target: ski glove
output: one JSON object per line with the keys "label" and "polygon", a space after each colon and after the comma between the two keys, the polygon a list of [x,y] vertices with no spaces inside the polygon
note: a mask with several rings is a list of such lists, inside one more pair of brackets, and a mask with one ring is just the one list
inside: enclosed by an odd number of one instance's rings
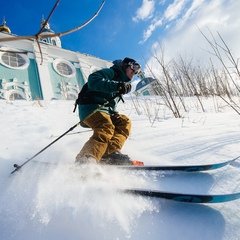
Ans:
{"label": "ski glove", "polygon": [[119,92],[119,94],[126,94],[130,92],[132,87],[130,83],[118,83],[117,86],[117,88]]}

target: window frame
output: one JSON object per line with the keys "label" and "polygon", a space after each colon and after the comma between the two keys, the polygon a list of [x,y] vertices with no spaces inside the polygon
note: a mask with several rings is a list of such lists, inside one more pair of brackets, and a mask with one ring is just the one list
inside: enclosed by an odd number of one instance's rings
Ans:
{"label": "window frame", "polygon": [[[30,63],[30,61],[27,55],[22,53],[17,52],[20,50],[13,49],[1,48],[1,49],[5,51],[0,51],[0,64],[4,65],[6,67],[11,69],[22,70],[27,69]],[[17,60],[19,55],[22,59],[23,59],[25,63],[21,66],[12,66],[4,62],[4,60],[2,59],[4,55],[6,55],[7,54],[16,54]],[[8,55],[8,58],[14,57]],[[10,51],[12,52],[7,52]],[[10,62],[11,64],[11,59]]]}
{"label": "window frame", "polygon": [[[60,58],[56,59],[53,62],[53,67],[56,72],[60,75],[64,77],[71,78],[75,76],[76,74],[76,70],[73,64],[70,62],[64,59],[58,59]],[[58,70],[57,65],[61,63],[66,64],[67,66],[71,68],[72,72],[71,74],[67,75],[63,73],[62,73]]]}

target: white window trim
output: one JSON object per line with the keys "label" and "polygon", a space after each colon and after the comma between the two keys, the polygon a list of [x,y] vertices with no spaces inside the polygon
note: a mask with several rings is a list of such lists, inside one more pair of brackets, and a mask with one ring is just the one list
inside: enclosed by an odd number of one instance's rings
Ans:
{"label": "white window trim", "polygon": [[[54,60],[53,63],[54,70],[60,75],[66,77],[71,78],[75,76],[76,75],[76,71],[74,65],[70,62],[64,59],[60,59],[58,58]],[[68,75],[66,75],[58,71],[57,66],[58,63],[64,63],[68,65],[72,70],[72,74]]]}
{"label": "white window trim", "polygon": [[[0,51],[0,63],[5,66],[12,69],[21,70],[27,69],[30,63],[30,61],[27,55],[26,54],[18,53],[20,51],[17,49],[12,49],[4,47],[0,48],[1,50],[5,50],[5,51],[1,52],[3,51]],[[3,54],[7,53],[6,50],[13,51],[17,52],[15,53],[18,54],[25,60],[25,64],[22,66],[18,67],[14,67],[7,64],[3,62],[2,57]]]}

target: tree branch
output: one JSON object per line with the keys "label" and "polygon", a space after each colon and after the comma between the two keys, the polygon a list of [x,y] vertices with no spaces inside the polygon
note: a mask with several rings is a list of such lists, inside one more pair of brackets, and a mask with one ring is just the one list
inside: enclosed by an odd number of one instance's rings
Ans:
{"label": "tree branch", "polygon": [[[38,32],[38,33],[33,36],[22,36],[10,37],[2,38],[1,37],[0,42],[5,42],[21,40],[28,40],[32,39],[36,40],[40,51],[41,57],[41,65],[43,60],[42,53],[39,42],[40,37],[41,38],[45,38],[58,36],[59,37],[72,33],[79,30],[87,25],[94,19],[97,17],[102,8],[105,3],[105,1],[103,1],[101,5],[95,14],[88,20],[84,23],[80,25],[79,26],[64,32],[51,34],[46,33],[41,34],[43,30],[48,23],[49,20],[56,8],[59,4],[60,0],[57,0],[46,21],[45,20],[41,28]],[[10,52],[6,50],[5,52]],[[13,52],[12,50],[11,52]]]}

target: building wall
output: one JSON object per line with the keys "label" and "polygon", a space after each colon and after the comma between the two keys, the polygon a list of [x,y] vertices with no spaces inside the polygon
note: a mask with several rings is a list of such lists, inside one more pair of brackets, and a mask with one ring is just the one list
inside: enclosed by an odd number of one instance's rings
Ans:
{"label": "building wall", "polygon": [[[42,99],[46,100],[57,99],[76,99],[79,91],[87,80],[89,74],[99,69],[112,66],[111,62],[89,55],[75,52],[45,43],[40,43],[41,49],[41,53],[37,41],[31,40],[15,40],[17,41],[0,42],[0,98],[10,100],[19,97],[28,100]],[[6,65],[1,58],[5,51],[27,52],[25,53],[27,54],[17,53],[28,62],[23,68],[13,68]],[[0,39],[11,36],[16,38],[16,36],[1,32],[0,33]],[[58,66],[66,67],[67,74],[63,74],[59,71],[64,71]],[[72,75],[68,73],[72,71]]]}
{"label": "building wall", "polygon": [[2,64],[0,64],[0,97],[9,99],[12,92],[13,93],[17,93],[18,91],[23,92],[26,96],[24,97],[28,100],[36,99],[38,96],[38,98],[42,98],[42,94],[40,85],[39,84],[39,78],[37,72],[35,61],[33,59],[29,59],[29,66],[25,69],[15,69],[7,67]]}

